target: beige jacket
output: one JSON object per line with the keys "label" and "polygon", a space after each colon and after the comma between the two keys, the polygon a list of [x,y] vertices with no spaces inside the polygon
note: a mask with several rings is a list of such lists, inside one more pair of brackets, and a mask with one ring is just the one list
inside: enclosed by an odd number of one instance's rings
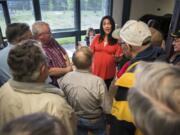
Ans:
{"label": "beige jacket", "polygon": [[68,105],[63,96],[64,96],[63,92],[60,90],[56,88],[51,85],[39,83],[28,83],[18,82],[11,80],[8,81],[8,82],[3,85],[0,89],[0,127],[5,123],[15,118],[19,117],[23,115],[30,114],[36,112],[45,112],[57,117],[63,122],[66,127],[68,131],[68,135],[74,135],[76,131],[75,132],[76,129],[75,114],[71,107]]}

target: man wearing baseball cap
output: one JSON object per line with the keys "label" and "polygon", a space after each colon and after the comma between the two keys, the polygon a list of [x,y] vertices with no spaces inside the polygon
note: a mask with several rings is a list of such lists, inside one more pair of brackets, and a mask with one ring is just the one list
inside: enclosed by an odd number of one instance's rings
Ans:
{"label": "man wearing baseball cap", "polygon": [[170,59],[169,62],[176,65],[180,65],[180,30],[176,31],[178,32],[171,33],[171,35],[174,39],[173,40],[172,46],[173,44],[174,53]]}
{"label": "man wearing baseball cap", "polygon": [[139,61],[154,61],[164,53],[161,48],[152,46],[151,43],[151,33],[148,26],[143,22],[135,20],[128,20],[121,29],[118,29],[113,32],[112,36],[115,38],[119,40],[119,41],[122,46],[124,53],[124,55],[127,55],[131,57],[130,61],[126,62],[117,75],[118,79],[115,84],[118,88],[114,100],[113,98],[113,103],[111,113],[112,114],[111,125],[110,135],[117,135],[121,133],[140,135],[141,133],[139,132],[134,124],[132,116],[129,110],[129,108],[126,96],[127,96],[128,90],[129,88],[133,87],[134,77],[134,72],[135,68]]}
{"label": "man wearing baseball cap", "polygon": [[[134,20],[130,20],[126,22],[121,29],[118,29],[113,32],[112,36],[120,41],[120,45],[121,44],[125,55],[127,55],[131,57],[131,60],[126,63],[125,64],[126,67],[125,69],[122,67],[123,70],[126,71],[125,70],[128,66],[135,62],[140,61],[153,61],[158,59],[161,60],[161,58],[164,58],[165,52],[159,47],[155,47],[151,45],[151,33],[149,28],[148,25],[141,21]],[[124,73],[122,72],[121,71],[120,75],[116,75],[119,77]]]}

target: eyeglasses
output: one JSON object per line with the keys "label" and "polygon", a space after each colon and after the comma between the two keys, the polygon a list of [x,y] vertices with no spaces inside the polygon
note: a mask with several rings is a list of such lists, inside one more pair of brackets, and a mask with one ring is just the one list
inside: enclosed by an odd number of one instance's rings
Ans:
{"label": "eyeglasses", "polygon": [[40,35],[38,36],[45,35],[51,35],[53,34],[49,31],[50,32],[43,32],[37,35]]}
{"label": "eyeglasses", "polygon": [[174,38],[173,42],[180,42],[180,38]]}

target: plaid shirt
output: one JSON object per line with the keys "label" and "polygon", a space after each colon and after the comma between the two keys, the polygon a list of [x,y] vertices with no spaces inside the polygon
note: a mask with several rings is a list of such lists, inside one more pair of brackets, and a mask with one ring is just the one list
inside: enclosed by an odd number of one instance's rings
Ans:
{"label": "plaid shirt", "polygon": [[[43,46],[42,46],[49,60],[49,64],[48,62],[49,68],[55,67],[64,68],[68,65],[66,65],[66,61],[64,55],[68,54],[66,52],[56,40],[52,38],[47,44],[43,44]],[[52,84],[58,86],[57,81],[57,79],[60,77],[51,76],[52,82]]]}

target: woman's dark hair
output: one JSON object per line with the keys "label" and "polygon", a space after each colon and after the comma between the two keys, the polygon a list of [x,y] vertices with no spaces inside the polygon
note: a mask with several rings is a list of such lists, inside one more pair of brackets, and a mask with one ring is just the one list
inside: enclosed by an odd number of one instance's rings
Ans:
{"label": "woman's dark hair", "polygon": [[170,14],[166,14],[163,16],[159,16],[151,14],[146,14],[144,15],[138,19],[146,23],[148,23],[148,21],[152,19],[158,21],[160,25],[161,29],[160,27],[161,33],[163,34],[165,41],[168,35],[169,28],[172,15]]}
{"label": "woman's dark hair", "polygon": [[1,135],[25,135],[23,134],[30,135],[67,135],[66,130],[64,126],[60,120],[55,117],[48,115],[50,114],[42,113],[36,113],[28,115],[27,115],[13,120],[9,122],[3,126],[0,132]]}
{"label": "woman's dark hair", "polygon": [[149,27],[152,27],[156,29],[161,32],[161,26],[159,21],[154,19],[150,19],[147,23]]}
{"label": "woman's dark hair", "polygon": [[103,23],[105,19],[108,19],[109,20],[112,27],[112,31],[111,32],[108,36],[108,43],[111,45],[113,45],[117,43],[117,39],[115,39],[112,37],[112,33],[115,29],[115,24],[114,19],[110,16],[104,16],[101,21],[100,26],[100,35],[99,42],[102,42],[104,40],[105,34],[103,27]]}

